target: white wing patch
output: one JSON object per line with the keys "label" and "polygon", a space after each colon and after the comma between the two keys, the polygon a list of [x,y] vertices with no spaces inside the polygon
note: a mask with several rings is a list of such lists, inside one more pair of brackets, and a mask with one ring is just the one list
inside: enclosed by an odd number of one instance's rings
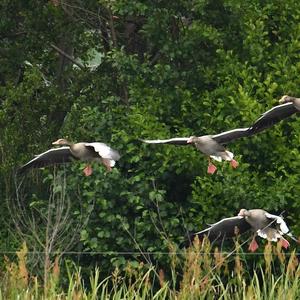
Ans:
{"label": "white wing patch", "polygon": [[280,231],[284,234],[288,233],[289,231],[289,229],[286,224],[282,217],[274,215],[269,213],[265,213],[265,216],[270,219],[275,219],[277,224],[279,224],[280,228]]}
{"label": "white wing patch", "polygon": [[211,224],[207,224],[207,225],[211,226],[201,231],[195,233],[195,235],[198,234],[203,233],[212,229],[214,226],[219,224],[225,221],[232,220],[241,219],[245,218],[241,216],[233,216],[235,217],[230,217],[222,219],[219,221],[215,223]]}
{"label": "white wing patch", "polygon": [[273,111],[277,111],[285,107],[286,106],[294,106],[294,104],[290,102],[286,102],[288,103],[281,104],[273,107],[267,111],[262,114],[262,117],[264,117],[269,114],[273,112]]}
{"label": "white wing patch", "polygon": [[231,161],[233,159],[234,155],[233,153],[227,150],[224,152],[226,152],[230,159]]}
{"label": "white wing patch", "polygon": [[210,155],[211,158],[219,162],[223,161],[222,160],[222,157],[220,156]]}
{"label": "white wing patch", "polygon": [[[224,160],[231,161],[233,159],[234,155],[232,152],[226,150],[226,152],[225,150],[226,155],[225,157],[224,153],[222,153],[223,157]],[[211,158],[219,162],[223,161],[222,160],[222,156],[218,155],[210,155]]]}
{"label": "white wing patch", "polygon": [[165,139],[159,140],[161,139],[153,140],[142,140],[143,142],[151,144],[169,143],[174,142],[187,142],[189,138],[173,138],[169,139]]}
{"label": "white wing patch", "polygon": [[111,160],[110,164],[113,166],[115,165],[115,161],[119,160],[120,158],[120,154],[115,150],[110,147],[104,143],[96,142],[92,142],[94,143],[85,143],[86,146],[91,146],[96,150],[94,151],[98,152],[101,157],[107,159]]}
{"label": "white wing patch", "polygon": [[267,235],[265,231],[264,233],[264,231],[260,229],[258,230],[257,231],[258,236],[263,237],[261,238],[267,239]]}
{"label": "white wing patch", "polygon": [[227,143],[233,140],[247,136],[247,131],[250,129],[248,128],[239,128],[235,129],[220,133],[220,134],[213,135],[212,138],[217,142],[221,144]]}
{"label": "white wing patch", "polygon": [[230,217],[222,219],[219,221],[215,223],[211,224],[208,225],[213,226],[214,226],[222,222],[230,220],[242,219],[245,217],[239,216],[233,216],[235,217]]}

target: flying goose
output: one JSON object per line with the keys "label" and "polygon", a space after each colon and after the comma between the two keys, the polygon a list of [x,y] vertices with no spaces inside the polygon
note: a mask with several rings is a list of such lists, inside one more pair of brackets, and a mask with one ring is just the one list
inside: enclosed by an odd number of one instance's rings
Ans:
{"label": "flying goose", "polygon": [[196,233],[192,234],[192,238],[196,236],[201,238],[205,235],[212,241],[221,240],[234,237],[238,234],[242,234],[250,230],[254,231],[254,235],[248,249],[253,253],[259,247],[255,239],[256,235],[269,241],[276,241],[280,240],[284,248],[288,248],[289,242],[282,236],[286,234],[295,241],[299,242],[290,232],[285,222],[282,217],[271,214],[262,209],[250,209],[252,210],[241,209],[238,215],[233,217],[223,219],[216,223],[212,224],[208,228]]}
{"label": "flying goose", "polygon": [[292,97],[293,96],[284,95],[279,101],[280,105],[278,105],[263,113],[261,117],[255,121],[253,125],[251,126],[249,130],[251,134],[254,134],[262,131],[267,128],[272,126],[284,119],[296,113],[300,113],[300,98]]}
{"label": "flying goose", "polygon": [[119,153],[104,143],[97,142],[89,143],[84,142],[74,143],[70,142],[65,139],[59,139],[51,144],[56,145],[60,145],[64,147],[54,148],[42,153],[38,155],[20,168],[19,170],[20,174],[29,169],[43,167],[48,165],[66,163],[76,160],[84,161],[88,163],[83,171],[86,176],[90,176],[92,173],[92,168],[89,163],[93,161],[99,161],[105,166],[108,171],[111,171],[116,161],[120,159]]}
{"label": "flying goose", "polygon": [[230,163],[233,168],[238,168],[238,162],[233,159],[234,155],[233,153],[225,149],[223,145],[228,143],[233,140],[240,138],[250,136],[249,128],[239,128],[232,130],[228,131],[215,135],[206,135],[198,137],[194,136],[181,138],[175,138],[159,140],[141,140],[144,142],[150,144],[164,144],[185,145],[194,144],[197,149],[203,153],[208,156],[208,166],[207,173],[212,174],[217,170],[216,166],[212,163],[210,158],[219,161],[225,160],[230,162]]}

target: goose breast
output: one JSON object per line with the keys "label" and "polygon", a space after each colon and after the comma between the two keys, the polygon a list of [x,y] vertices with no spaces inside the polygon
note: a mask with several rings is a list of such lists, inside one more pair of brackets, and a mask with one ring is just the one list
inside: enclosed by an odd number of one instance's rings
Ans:
{"label": "goose breast", "polygon": [[211,136],[207,135],[208,136],[204,136],[198,137],[196,142],[195,143],[196,148],[202,152],[207,155],[211,155],[216,153],[221,152],[225,150],[225,148],[214,140]]}
{"label": "goose breast", "polygon": [[91,147],[86,147],[86,143],[82,142],[74,144],[70,147],[71,152],[73,155],[81,160],[86,161],[90,161],[99,159],[100,160],[99,154]]}

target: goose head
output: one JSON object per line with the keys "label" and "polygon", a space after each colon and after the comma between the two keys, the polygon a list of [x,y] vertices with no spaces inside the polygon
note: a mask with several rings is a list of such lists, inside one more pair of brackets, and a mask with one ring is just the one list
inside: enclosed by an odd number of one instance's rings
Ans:
{"label": "goose head", "polygon": [[280,104],[282,104],[290,102],[294,102],[295,98],[296,97],[287,96],[289,95],[284,95],[279,101]]}
{"label": "goose head", "polygon": [[188,144],[195,143],[197,142],[198,138],[199,137],[194,136],[190,136],[188,140],[187,141]]}
{"label": "goose head", "polygon": [[67,140],[62,138],[60,139],[59,139],[51,144],[55,145],[62,145],[69,146],[71,143]]}
{"label": "goose head", "polygon": [[238,216],[247,217],[251,216],[250,215],[250,212],[246,209],[241,209],[239,213],[238,212]]}

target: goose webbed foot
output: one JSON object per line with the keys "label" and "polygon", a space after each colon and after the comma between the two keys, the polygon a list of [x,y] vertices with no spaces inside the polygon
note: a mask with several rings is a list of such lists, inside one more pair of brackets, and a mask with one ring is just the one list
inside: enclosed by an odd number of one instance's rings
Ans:
{"label": "goose webbed foot", "polygon": [[210,161],[208,165],[207,172],[209,174],[214,174],[217,169],[217,168],[214,164],[213,165]]}
{"label": "goose webbed foot", "polygon": [[86,176],[90,176],[93,172],[92,167],[89,165],[88,165],[84,168],[83,172],[85,175]]}
{"label": "goose webbed foot", "polygon": [[255,237],[254,237],[251,242],[248,249],[252,252],[255,252],[258,248],[259,247],[257,242],[256,241]]}
{"label": "goose webbed foot", "polygon": [[287,249],[290,245],[290,244],[286,239],[282,238],[281,237],[280,242],[283,248]]}
{"label": "goose webbed foot", "polygon": [[236,160],[232,159],[230,162],[231,167],[235,169],[236,168],[237,168],[239,164]]}

